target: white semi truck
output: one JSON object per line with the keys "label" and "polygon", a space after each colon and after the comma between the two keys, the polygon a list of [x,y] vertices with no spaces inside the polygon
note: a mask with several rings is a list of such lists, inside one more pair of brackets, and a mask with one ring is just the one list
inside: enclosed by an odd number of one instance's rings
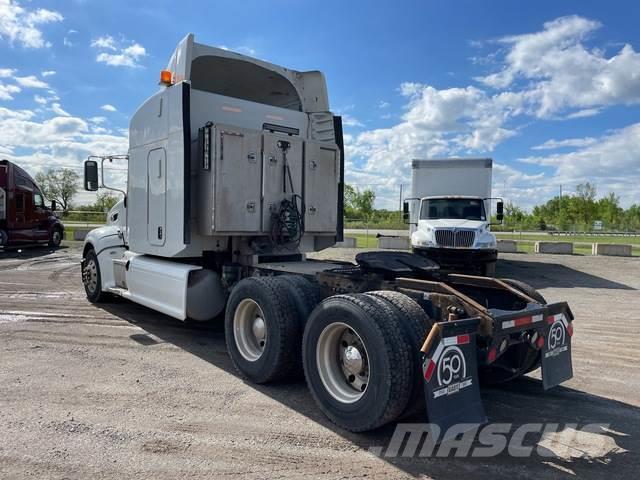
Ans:
{"label": "white semi truck", "polygon": [[[486,421],[478,389],[479,376],[490,381],[507,381],[542,365],[545,389],[571,377],[570,339],[573,316],[566,302],[548,305],[535,289],[519,282],[441,273],[436,263],[407,252],[370,252],[358,254],[355,263],[306,260],[305,253],[331,247],[342,236],[343,156],[341,120],[330,112],[325,81],[321,72],[299,72],[225,50],[196,43],[190,34],[179,44],[161,78],[162,87],[144,103],[131,118],[128,156],[128,179],[125,198],[108,213],[108,224],[87,234],[83,250],[82,279],[88,300],[97,304],[117,295],[181,320],[223,320],[228,352],[240,375],[258,384],[302,374],[319,408],[340,427],[354,431],[368,430],[425,408],[429,421],[444,428],[453,423]],[[119,157],[105,156],[85,161],[85,189],[93,191],[105,186],[99,164]]]}
{"label": "white semi truck", "polygon": [[[490,231],[491,219],[491,204],[492,158],[470,159],[450,158],[452,159],[412,160],[412,198],[406,200],[404,209],[405,217],[410,224],[411,244],[413,252],[435,261],[442,267],[466,273],[476,273],[494,277],[498,251],[495,235]],[[497,207],[497,220],[502,221],[502,201],[498,198]]]}

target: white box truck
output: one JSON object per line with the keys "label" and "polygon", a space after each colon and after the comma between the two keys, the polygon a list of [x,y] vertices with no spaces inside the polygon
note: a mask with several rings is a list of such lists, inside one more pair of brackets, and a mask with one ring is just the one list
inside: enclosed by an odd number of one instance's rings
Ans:
{"label": "white box truck", "polygon": [[[478,388],[479,376],[492,382],[508,381],[542,365],[545,389],[571,377],[570,346],[572,313],[565,302],[550,305],[531,287],[515,281],[443,274],[432,261],[408,252],[362,252],[354,263],[306,260],[305,253],[323,249],[342,239],[343,155],[341,119],[330,112],[324,76],[319,72],[299,72],[222,49],[196,43],[190,34],[178,46],[161,78],[162,87],[140,106],[130,123],[126,197],[108,213],[108,224],[88,233],[83,249],[82,278],[88,300],[96,304],[119,296],[179,319],[224,321],[227,350],[240,375],[260,384],[303,374],[318,406],[335,424],[352,431],[368,430],[425,408],[429,421],[444,430],[453,423],[482,423],[486,420]],[[85,189],[93,191],[104,185],[98,164],[117,158],[109,156],[85,161]]]}
{"label": "white box truck", "polygon": [[[407,216],[411,227],[411,244],[413,252],[433,260],[444,268],[467,273],[478,273],[488,276],[494,276],[497,257],[496,236],[490,231],[491,219],[491,203],[492,159],[451,158],[447,159],[416,160],[412,161],[412,197],[405,202],[405,219]],[[500,222],[502,218],[502,201],[497,202],[497,217]]]}

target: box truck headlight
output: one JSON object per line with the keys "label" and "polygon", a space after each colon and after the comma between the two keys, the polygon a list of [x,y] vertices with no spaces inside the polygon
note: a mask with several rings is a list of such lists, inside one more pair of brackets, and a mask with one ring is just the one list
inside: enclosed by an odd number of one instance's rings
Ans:
{"label": "box truck headlight", "polygon": [[420,240],[419,242],[418,240],[418,245],[426,247],[432,247],[436,246],[435,242],[434,242],[430,240]]}
{"label": "box truck headlight", "polygon": [[478,248],[495,248],[496,246],[496,242],[492,241],[488,241],[490,242],[478,242],[477,245]]}

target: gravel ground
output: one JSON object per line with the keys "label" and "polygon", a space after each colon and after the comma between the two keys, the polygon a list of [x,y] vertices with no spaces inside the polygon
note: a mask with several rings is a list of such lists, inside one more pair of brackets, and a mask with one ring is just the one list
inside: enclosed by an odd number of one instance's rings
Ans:
{"label": "gravel ground", "polygon": [[[536,379],[522,379],[501,388],[482,389],[487,414],[493,422],[553,422],[561,424],[606,423],[610,427],[592,434],[578,433],[568,427],[546,444],[556,457],[513,458],[505,454],[489,459],[433,458],[377,458],[367,450],[373,446],[386,445],[393,432],[393,425],[367,434],[352,434],[336,428],[320,414],[303,382],[262,386],[249,385],[237,376],[225,351],[222,327],[184,324],[140,306],[121,301],[94,307],[85,300],[79,276],[79,249],[77,244],[52,252],[44,248],[0,255],[0,478],[290,478],[478,478],[635,478],[640,464],[640,383],[638,343],[640,324],[640,259],[569,256],[502,255],[497,275],[529,281],[551,301],[568,300],[576,316],[573,349],[575,378],[544,394]],[[353,259],[354,250],[332,249],[317,255],[324,258]]]}

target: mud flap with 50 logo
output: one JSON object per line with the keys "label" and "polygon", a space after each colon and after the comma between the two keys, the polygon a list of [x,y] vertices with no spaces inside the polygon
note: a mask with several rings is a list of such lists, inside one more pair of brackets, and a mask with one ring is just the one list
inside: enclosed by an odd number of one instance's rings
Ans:
{"label": "mud flap with 50 logo", "polygon": [[573,333],[573,327],[571,322],[573,318],[571,313],[565,303],[558,303],[560,304],[549,305],[545,318],[547,326],[544,345],[541,351],[541,361],[543,386],[545,390],[557,385],[573,377],[571,353],[571,337]]}
{"label": "mud flap with 50 logo", "polygon": [[481,424],[487,421],[480,395],[477,368],[477,360],[476,335],[479,319],[473,318],[439,323],[434,326],[436,336],[424,354],[422,368],[427,411],[429,423],[437,425],[443,433],[454,424]]}

